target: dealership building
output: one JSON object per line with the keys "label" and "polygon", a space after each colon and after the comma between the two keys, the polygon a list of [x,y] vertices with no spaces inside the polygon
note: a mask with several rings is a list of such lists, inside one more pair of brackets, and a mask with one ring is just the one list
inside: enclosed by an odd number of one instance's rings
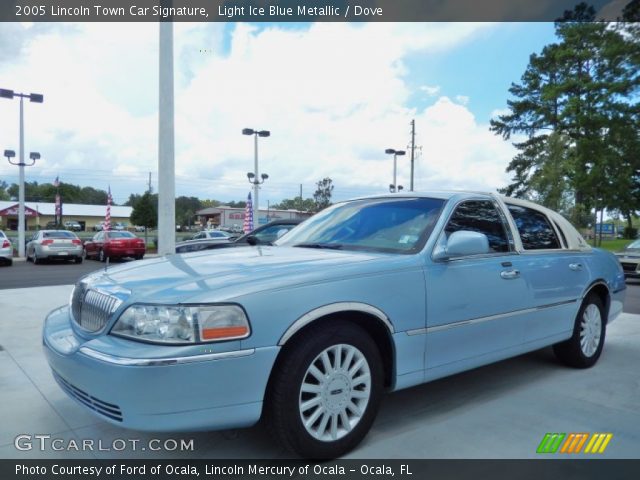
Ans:
{"label": "dealership building", "polygon": [[[245,208],[235,208],[224,206],[207,208],[197,211],[198,222],[204,227],[211,228],[216,228],[221,227],[238,230],[243,228]],[[258,221],[254,223],[254,227],[262,225],[275,220],[304,219],[310,217],[311,213],[295,210],[260,209],[258,215]]]}
{"label": "dealership building", "polygon": [[[105,220],[106,210],[106,205],[69,204],[62,205],[62,222],[75,221],[79,223],[84,230],[92,230],[94,226]],[[46,227],[47,223],[55,221],[55,203],[31,202],[25,202],[25,217],[27,230],[35,230]],[[13,201],[0,201],[0,230],[17,230],[18,224],[18,203]],[[129,226],[132,207],[126,206],[111,206],[111,222],[123,224]]]}

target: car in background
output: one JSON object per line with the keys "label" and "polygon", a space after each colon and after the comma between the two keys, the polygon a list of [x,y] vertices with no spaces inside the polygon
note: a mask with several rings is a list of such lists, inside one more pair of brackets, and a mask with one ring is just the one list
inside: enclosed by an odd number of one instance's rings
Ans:
{"label": "car in background", "polygon": [[104,231],[96,234],[92,239],[85,242],[84,247],[84,254],[86,258],[94,258],[104,263],[108,259],[130,257],[139,260],[143,258],[146,251],[146,246],[143,239],[128,231]]}
{"label": "car in background", "polygon": [[189,240],[212,239],[224,239],[229,240],[233,237],[231,234],[225,231],[219,230],[204,230],[192,236]]}
{"label": "car in background", "polygon": [[57,259],[73,260],[77,263],[82,263],[83,259],[83,249],[82,242],[75,233],[67,230],[42,230],[35,233],[26,246],[26,257],[27,261],[31,261],[35,264],[41,263],[46,260]]}
{"label": "car in background", "polygon": [[626,278],[640,278],[640,240],[635,240],[624,248],[622,251],[615,253],[623,269]]}
{"label": "car in background", "polygon": [[276,240],[300,223],[302,219],[289,219],[285,220],[275,220],[259,227],[248,233],[230,242],[223,242],[213,239],[200,239],[181,242],[176,245],[176,253],[183,253],[220,248],[244,246],[260,244],[261,245],[270,245]]}
{"label": "car in background", "polygon": [[126,225],[122,223],[118,222],[114,224],[113,223],[112,230],[120,231],[122,231],[126,230]]}
{"label": "car in background", "polygon": [[75,231],[82,231],[82,228],[81,224],[76,221],[67,221],[65,222],[64,223],[64,228],[68,230]]}
{"label": "car in background", "polygon": [[[184,431],[248,427],[263,419],[273,438],[300,456],[317,459],[336,458],[355,448],[373,425],[384,392],[396,391],[550,346],[561,363],[581,370],[594,366],[603,352],[607,328],[622,312],[626,287],[622,268],[613,253],[590,247],[564,216],[531,202],[485,193],[435,192],[378,195],[338,203],[311,217],[270,246],[228,248],[209,254],[169,255],[150,261],[93,272],[77,281],[67,306],[49,312],[43,326],[43,347],[52,372],[62,389],[89,413],[117,427],[153,431]],[[522,369],[518,383],[538,382],[537,374]],[[506,387],[499,394],[517,396],[519,387]],[[574,375],[585,381],[588,371]]]}
{"label": "car in background", "polygon": [[8,265],[12,265],[13,261],[13,246],[8,238],[4,232],[0,230],[0,264]]}
{"label": "car in background", "polygon": [[103,231],[104,229],[104,225],[105,223],[106,222],[102,221],[92,227],[92,230],[95,231]]}

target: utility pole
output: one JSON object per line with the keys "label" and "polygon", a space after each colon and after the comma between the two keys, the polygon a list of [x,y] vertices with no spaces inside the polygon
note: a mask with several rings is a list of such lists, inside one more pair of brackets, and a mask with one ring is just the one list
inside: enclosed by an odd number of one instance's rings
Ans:
{"label": "utility pole", "polygon": [[415,119],[412,119],[411,124],[411,162],[410,191],[413,192],[414,190],[414,173],[415,151]]}
{"label": "utility pole", "polygon": [[299,206],[298,210],[301,211],[302,211],[303,203],[303,198],[302,187],[303,187],[301,183],[300,186],[299,202]]}
{"label": "utility pole", "polygon": [[151,194],[152,192],[152,179],[151,181],[152,172],[149,172],[148,183],[148,193]]}

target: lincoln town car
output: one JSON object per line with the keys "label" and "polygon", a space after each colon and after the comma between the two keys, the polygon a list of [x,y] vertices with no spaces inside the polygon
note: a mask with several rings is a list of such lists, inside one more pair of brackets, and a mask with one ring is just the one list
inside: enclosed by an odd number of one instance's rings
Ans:
{"label": "lincoln town car", "polygon": [[625,291],[624,271],[613,254],[589,246],[564,216],[527,201],[474,192],[411,192],[370,197],[337,203],[303,222],[272,244],[171,255],[101,270],[84,277],[75,285],[68,304],[51,312],[44,321],[43,346],[55,379],[70,397],[105,421],[131,429],[163,431],[215,430],[250,426],[262,419],[275,438],[297,455],[314,459],[340,456],[357,446],[371,427],[384,392],[395,391],[552,345],[561,364],[581,369],[593,366],[602,354],[607,326],[621,313]]}

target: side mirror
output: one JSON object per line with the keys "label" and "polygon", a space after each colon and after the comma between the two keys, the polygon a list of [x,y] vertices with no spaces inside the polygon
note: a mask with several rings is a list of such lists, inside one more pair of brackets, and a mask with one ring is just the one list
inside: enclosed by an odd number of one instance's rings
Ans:
{"label": "side mirror", "polygon": [[252,246],[254,246],[260,243],[257,237],[253,235],[251,235],[247,237],[247,243]]}
{"label": "side mirror", "polygon": [[443,247],[436,248],[433,257],[434,260],[446,260],[455,257],[486,254],[490,252],[488,239],[486,235],[478,232],[460,230],[451,234]]}

